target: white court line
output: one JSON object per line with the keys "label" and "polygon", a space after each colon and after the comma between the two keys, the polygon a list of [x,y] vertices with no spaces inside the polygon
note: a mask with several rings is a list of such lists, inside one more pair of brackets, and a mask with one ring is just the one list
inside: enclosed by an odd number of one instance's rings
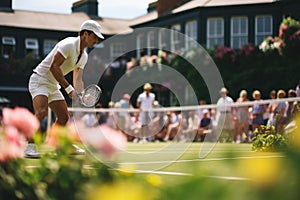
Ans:
{"label": "white court line", "polygon": [[[167,175],[184,176],[194,176],[193,174],[187,173],[177,172],[161,171],[156,171],[140,170],[135,170],[134,173],[143,173],[150,174]],[[249,181],[252,179],[242,177],[226,176],[202,176],[205,178],[210,178],[226,180],[239,181]]]}
{"label": "white court line", "polygon": [[193,176],[192,174],[188,173],[175,172],[161,171],[156,171],[140,170],[134,170],[134,173],[147,173],[154,174],[165,175],[169,175],[184,176]]}
{"label": "white court line", "polygon": [[211,158],[205,159],[207,158],[201,159],[195,159],[185,160],[161,161],[151,161],[133,162],[121,162],[117,164],[124,164],[122,165],[131,164],[142,164],[140,165],[147,164],[153,164],[170,163],[176,163],[193,162],[198,162],[215,161],[233,160],[243,159],[247,159],[264,158],[276,158],[285,157],[283,156],[277,155],[279,156],[262,156],[242,157],[224,158]]}

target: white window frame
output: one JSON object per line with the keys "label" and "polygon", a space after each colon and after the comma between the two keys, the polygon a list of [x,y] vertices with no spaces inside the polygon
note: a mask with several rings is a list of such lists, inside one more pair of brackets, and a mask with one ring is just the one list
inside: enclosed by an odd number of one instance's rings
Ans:
{"label": "white window frame", "polygon": [[197,42],[198,29],[198,25],[197,20],[193,20],[186,22],[185,27],[185,34],[189,37],[185,37],[185,48],[188,49],[195,48],[197,46],[195,42],[196,40]]}
{"label": "white window frame", "polygon": [[[38,58],[39,56],[39,48],[38,39],[32,38],[27,38],[26,37],[25,42],[26,55],[28,54],[28,50],[32,50],[34,58]],[[29,44],[32,43],[34,44]]]}
{"label": "white window frame", "polygon": [[155,47],[155,35],[154,31],[149,31],[147,34],[147,55],[150,56],[151,56],[151,52]]}
{"label": "white window frame", "polygon": [[[235,16],[231,18],[231,47],[236,49],[240,49],[244,44],[248,44],[249,39],[248,36],[248,31],[249,27],[248,26],[249,22],[248,21],[248,17],[246,16]],[[239,20],[239,28],[238,26],[239,31],[238,33],[234,33],[234,29],[233,24],[234,26],[234,20]],[[246,20],[246,26],[245,24],[246,30],[244,31],[240,29],[242,29],[241,24],[242,26],[242,20]],[[238,45],[235,46],[234,41],[235,38],[239,39],[238,41]]]}
{"label": "white window frame", "polygon": [[181,49],[180,46],[181,45],[180,42],[180,37],[178,32],[182,31],[181,30],[181,25],[179,24],[176,24],[172,25],[171,29],[176,31],[171,31],[171,51],[173,52],[177,51]]}
{"label": "white window frame", "polygon": [[[260,45],[260,43],[264,40],[262,39],[258,39],[261,38],[267,38],[268,36],[272,36],[273,34],[273,16],[271,15],[257,15],[255,18],[255,45]],[[263,18],[264,19],[263,24],[264,22],[264,29],[266,28],[265,24],[266,26],[265,18],[270,18],[270,30],[269,32],[265,31],[261,32],[258,32],[258,20],[259,18]]]}
{"label": "white window frame", "polygon": [[45,39],[43,43],[43,53],[45,57],[48,53],[50,53],[53,48],[54,48],[58,41],[59,40],[49,39]]}
{"label": "white window frame", "polygon": [[110,46],[110,56],[111,60],[115,60],[117,58],[121,56],[125,53],[125,43],[119,42],[113,42],[115,43],[111,43]]}
{"label": "white window frame", "polygon": [[3,57],[7,59],[10,58],[11,55],[6,53],[6,49],[5,51],[6,48],[10,48],[12,52],[9,52],[13,54],[15,53],[15,51],[16,41],[14,37],[3,36],[2,39],[2,53]]}
{"label": "white window frame", "polygon": [[4,36],[2,38],[2,44],[5,45],[16,45],[16,42],[14,37],[10,37]]}
{"label": "white window frame", "polygon": [[[212,48],[219,45],[224,46],[224,18],[220,17],[214,17],[212,18],[208,18],[207,21],[207,45],[206,45],[208,49]],[[218,28],[216,23],[217,21],[221,21],[221,29],[220,27],[221,33],[218,33]],[[210,33],[210,31],[212,24],[210,23],[214,22],[213,26],[214,30],[214,33]],[[220,43],[219,41],[220,39]]]}
{"label": "white window frame", "polygon": [[142,34],[138,34],[136,38],[136,55],[137,59],[141,58],[141,54],[143,49],[140,47],[144,46],[142,45],[144,41],[144,35]]}
{"label": "white window frame", "polygon": [[167,48],[167,30],[163,28],[162,27],[159,31],[158,36],[158,46],[160,50],[163,50]]}

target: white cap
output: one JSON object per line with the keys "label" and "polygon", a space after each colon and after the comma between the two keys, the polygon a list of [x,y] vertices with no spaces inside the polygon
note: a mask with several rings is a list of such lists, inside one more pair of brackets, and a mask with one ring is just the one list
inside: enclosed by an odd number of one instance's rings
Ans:
{"label": "white cap", "polygon": [[96,21],[92,20],[87,20],[83,22],[80,28],[80,30],[86,30],[93,31],[95,35],[97,35],[99,38],[104,39],[103,34],[102,36],[100,29],[101,31],[101,26]]}

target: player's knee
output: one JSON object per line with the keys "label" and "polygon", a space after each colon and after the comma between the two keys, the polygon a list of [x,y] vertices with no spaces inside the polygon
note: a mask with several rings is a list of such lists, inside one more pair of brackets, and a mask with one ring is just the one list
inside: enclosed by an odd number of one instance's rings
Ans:
{"label": "player's knee", "polygon": [[66,125],[69,119],[69,115],[67,114],[59,114],[61,115],[57,116],[57,123],[60,125],[64,125],[62,126]]}

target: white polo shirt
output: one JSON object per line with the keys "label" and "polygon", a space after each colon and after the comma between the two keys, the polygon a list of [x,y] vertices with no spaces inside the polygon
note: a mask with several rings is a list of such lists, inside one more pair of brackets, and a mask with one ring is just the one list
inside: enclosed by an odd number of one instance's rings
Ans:
{"label": "white polo shirt", "polygon": [[231,107],[227,106],[229,107],[224,106],[227,104],[233,104],[234,102],[232,98],[228,96],[224,97],[226,98],[221,97],[218,101],[217,104],[218,106],[222,106],[222,105],[225,107],[219,107],[218,110],[220,112],[229,112],[231,109]]}
{"label": "white polo shirt", "polygon": [[84,51],[83,51],[80,59],[77,64],[76,64],[78,57],[80,53],[80,36],[76,37],[69,37],[64,39],[57,43],[55,47],[52,50],[45,58],[33,71],[40,75],[40,76],[44,77],[53,83],[58,84],[57,80],[55,79],[50,70],[50,66],[54,56],[57,51],[61,53],[61,55],[66,59],[63,63],[60,68],[61,68],[63,75],[65,75],[74,70],[75,68],[79,68],[84,69],[85,66],[87,62],[88,56],[88,54]]}
{"label": "white polo shirt", "polygon": [[141,93],[138,97],[137,101],[140,102],[140,107],[143,109],[151,109],[153,107],[153,103],[155,99],[155,94],[153,93],[149,93],[149,95],[147,98],[146,92],[142,92],[144,93]]}

